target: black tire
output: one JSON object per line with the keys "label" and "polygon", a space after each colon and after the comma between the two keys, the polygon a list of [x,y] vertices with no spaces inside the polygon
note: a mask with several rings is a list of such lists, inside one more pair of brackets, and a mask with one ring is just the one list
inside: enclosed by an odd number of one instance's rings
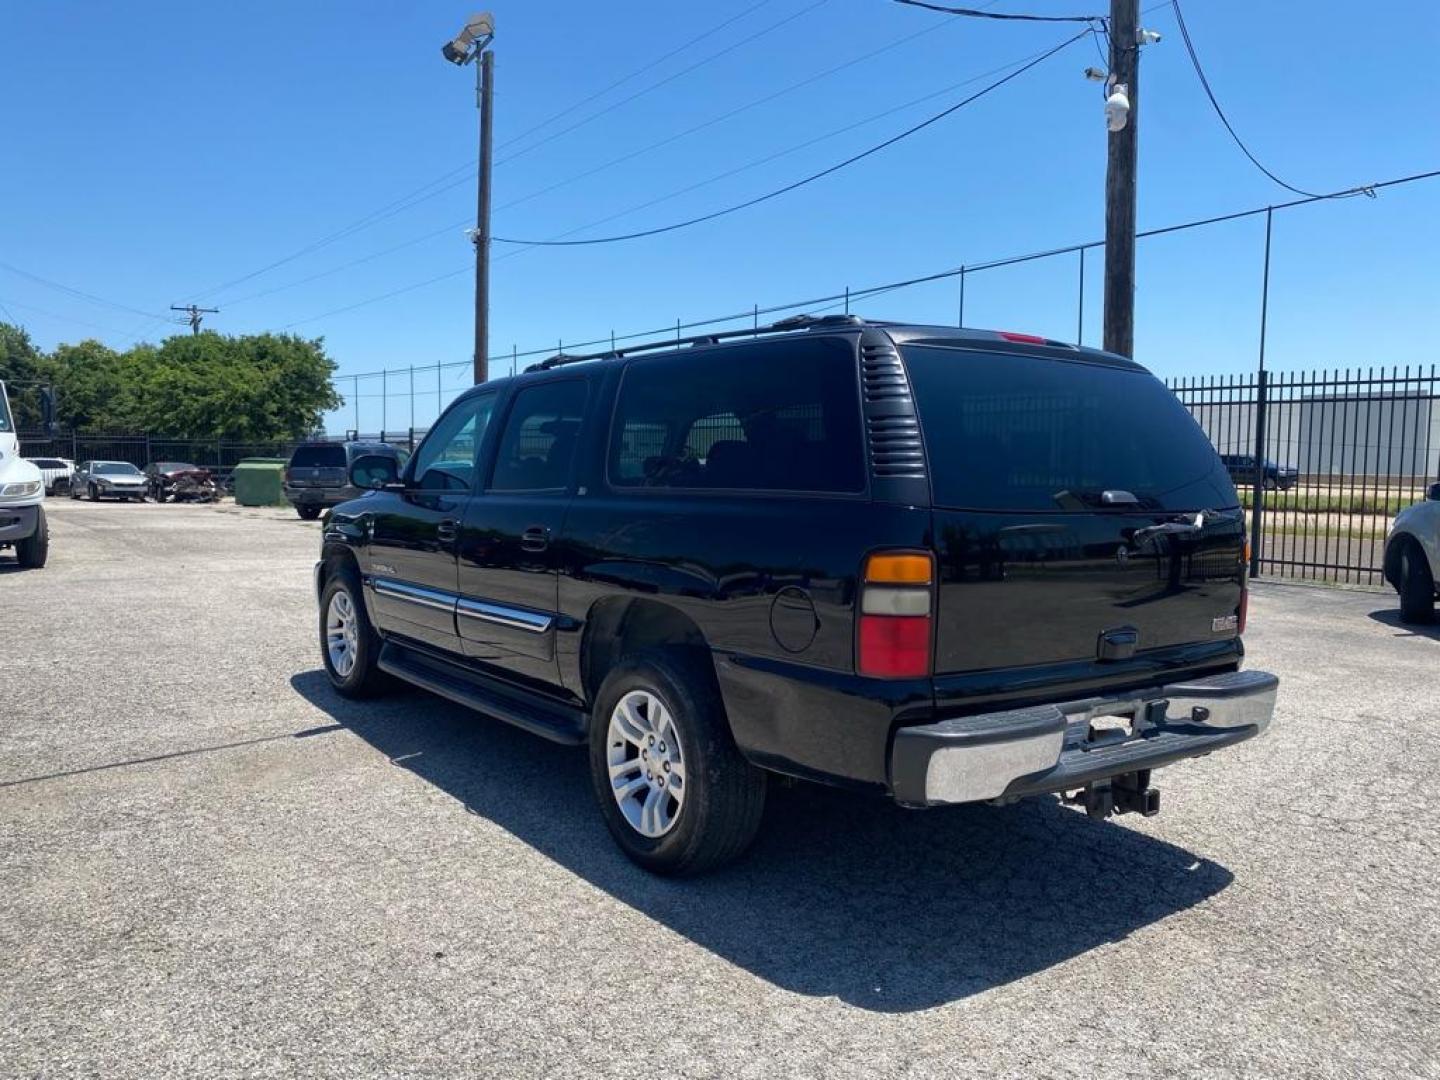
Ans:
{"label": "black tire", "polygon": [[1429,624],[1435,620],[1435,586],[1426,556],[1417,542],[1410,540],[1400,548],[1397,589],[1400,597],[1401,617],[1403,622],[1415,624]]}
{"label": "black tire", "polygon": [[[597,695],[591,721],[590,768],[593,788],[608,829],[626,855],[647,871],[666,876],[694,875],[711,870],[740,856],[752,842],[760,826],[766,795],[766,774],[745,760],[734,743],[707,655],[674,650],[641,653],[619,663],[606,678]],[[657,837],[646,836],[628,821],[614,797],[608,761],[610,717],[624,695],[639,689],[654,695],[673,716],[684,763],[686,792],[672,827]]]}
{"label": "black tire", "polygon": [[98,502],[100,499],[97,486],[93,483],[89,485],[88,492],[89,500],[93,502]]}
{"label": "black tire", "polygon": [[[378,668],[381,641],[368,617],[358,576],[353,566],[344,566],[330,573],[321,592],[318,623],[320,648],[323,664],[332,685],[338,693],[347,698],[360,699],[376,696],[393,687],[393,680]],[[344,676],[334,667],[327,644],[327,619],[333,595],[342,591],[347,593],[358,623],[355,638],[355,664]]]}
{"label": "black tire", "polygon": [[15,549],[19,566],[24,569],[38,569],[43,567],[47,561],[49,540],[48,523],[42,506],[38,510],[36,530],[32,535],[16,542]]}
{"label": "black tire", "polygon": [[302,504],[296,506],[297,513],[301,519],[309,521],[317,519],[321,513],[322,507]]}
{"label": "black tire", "polygon": [[1268,491],[1275,491],[1279,489],[1279,484],[1276,478],[1272,477],[1266,477],[1264,481],[1264,488]]}

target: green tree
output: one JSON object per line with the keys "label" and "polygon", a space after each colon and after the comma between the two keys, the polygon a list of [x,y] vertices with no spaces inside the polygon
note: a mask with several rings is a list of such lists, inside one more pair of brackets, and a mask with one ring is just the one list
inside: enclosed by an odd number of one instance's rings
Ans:
{"label": "green tree", "polygon": [[210,332],[195,335],[180,335],[166,340],[143,372],[137,367],[132,374],[140,387],[133,419],[139,428],[184,438],[219,438],[256,441],[300,437],[317,429],[325,412],[338,406],[341,400],[331,384],[335,365],[324,352],[323,340],[271,334],[232,337]]}
{"label": "green tree", "polygon": [[40,427],[41,421],[39,397],[36,391],[37,384],[50,382],[52,365],[42,352],[35,347],[26,329],[0,321],[0,380],[6,383],[10,390],[9,396],[17,425],[21,430]]}

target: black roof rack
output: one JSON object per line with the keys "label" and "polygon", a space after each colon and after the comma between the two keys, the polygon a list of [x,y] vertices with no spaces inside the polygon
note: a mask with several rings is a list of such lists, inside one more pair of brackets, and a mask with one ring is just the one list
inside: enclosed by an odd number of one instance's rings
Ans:
{"label": "black roof rack", "polygon": [[723,340],[794,331],[863,326],[867,323],[857,315],[837,315],[817,316],[800,313],[767,325],[738,330],[714,332],[686,337],[663,339],[590,354],[570,354],[560,353],[526,367],[525,373],[539,372],[578,362],[619,358],[637,352],[662,349],[671,349],[687,345],[693,347],[717,344]]}

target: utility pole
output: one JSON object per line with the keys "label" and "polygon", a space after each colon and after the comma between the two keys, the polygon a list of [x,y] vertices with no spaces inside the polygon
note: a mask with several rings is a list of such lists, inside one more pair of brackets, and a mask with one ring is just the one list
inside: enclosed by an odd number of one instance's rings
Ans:
{"label": "utility pole", "polygon": [[476,264],[475,279],[474,347],[474,383],[478,385],[488,380],[488,339],[491,200],[494,52],[487,49],[481,54],[479,99],[480,123],[480,160],[477,190],[477,224],[474,236]]}
{"label": "utility pole", "polygon": [[1129,101],[1118,131],[1112,119],[1108,140],[1106,186],[1103,348],[1130,358],[1134,351],[1135,250],[1138,129],[1138,59],[1139,53],[1138,0],[1111,0],[1109,21],[1110,69],[1107,87],[1112,103],[1118,93]]}
{"label": "utility pole", "polygon": [[219,313],[219,309],[202,308],[193,304],[188,305],[170,305],[170,310],[185,312],[188,316],[187,320],[192,330],[192,334],[198,335],[205,314]]}

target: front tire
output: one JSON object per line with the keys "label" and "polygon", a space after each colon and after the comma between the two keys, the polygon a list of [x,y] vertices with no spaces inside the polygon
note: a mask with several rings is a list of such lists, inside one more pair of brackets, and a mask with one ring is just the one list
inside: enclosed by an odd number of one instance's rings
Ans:
{"label": "front tire", "polygon": [[377,667],[381,642],[368,617],[358,577],[352,567],[342,567],[330,575],[321,594],[319,620],[319,634],[322,657],[327,675],[336,691],[347,698],[358,699],[376,696],[389,687],[390,679]]}
{"label": "front tire", "polygon": [[48,523],[43,508],[38,508],[36,530],[32,535],[16,542],[15,547],[18,564],[23,569],[38,569],[43,567],[47,561],[49,540]]}
{"label": "front tire", "polygon": [[88,490],[89,500],[93,502],[98,502],[100,499],[98,489],[95,484],[90,484]]}
{"label": "front tire", "polygon": [[696,875],[739,857],[758,833],[765,801],[766,775],[743,758],[734,742],[714,678],[703,655],[666,651],[640,654],[614,667],[597,695],[591,723],[590,758],[592,784],[607,826],[626,855],[646,870],[663,875]]}
{"label": "front tire", "polygon": [[300,518],[307,521],[318,519],[322,508],[315,505],[297,505],[296,509]]}
{"label": "front tire", "polygon": [[1418,544],[1412,540],[1405,543],[1401,549],[1399,559],[1398,590],[1400,598],[1402,622],[1415,624],[1428,624],[1435,620],[1435,587],[1426,556]]}

